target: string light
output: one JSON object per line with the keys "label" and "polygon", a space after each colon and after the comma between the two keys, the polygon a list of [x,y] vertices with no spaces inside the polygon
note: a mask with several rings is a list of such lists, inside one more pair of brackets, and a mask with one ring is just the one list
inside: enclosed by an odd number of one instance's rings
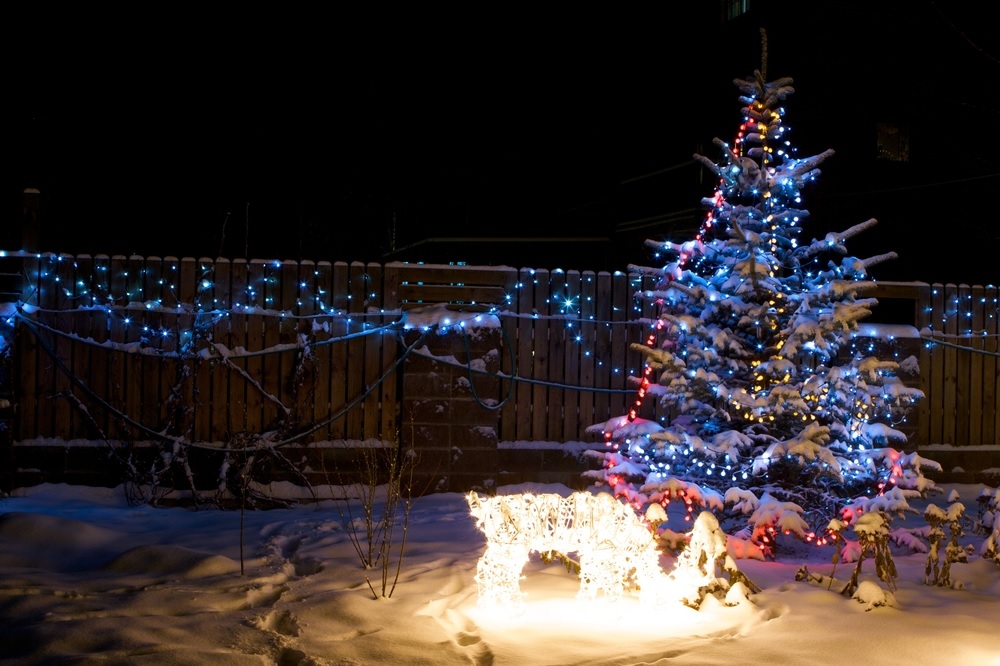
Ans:
{"label": "string light", "polygon": [[[78,272],[69,286],[60,274],[60,266],[68,257],[52,253],[7,252],[7,256],[21,256],[38,260],[28,280],[39,292],[28,297],[44,303],[51,289],[58,288],[66,300],[74,300],[91,308],[101,306],[112,329],[130,310],[132,301],[140,302],[151,317],[158,312],[178,314],[197,313],[213,316],[228,316],[232,314],[258,314],[283,318],[335,317],[343,320],[351,330],[368,330],[381,326],[383,316],[395,314],[384,309],[353,312],[355,298],[352,293],[335,293],[315,280],[302,280],[297,266],[292,276],[296,291],[295,305],[299,311],[308,304],[315,315],[274,310],[276,295],[283,292],[282,261],[252,262],[246,273],[246,281],[237,291],[235,283],[228,304],[217,297],[214,276],[217,266],[199,261],[195,268],[194,294],[189,302],[181,302],[177,293],[182,261],[156,259],[158,275],[148,267],[136,270],[133,259],[110,258],[100,255],[88,259],[89,270],[77,261],[71,262]],[[581,304],[595,301],[584,289],[592,288],[596,276],[583,274],[572,287],[568,283],[553,290],[547,301],[552,304],[552,314],[536,313],[521,315],[503,308],[518,301],[520,290],[534,289],[540,280],[541,272],[532,269],[532,282],[518,281],[510,292],[503,295],[503,303],[486,308],[486,313],[505,319],[514,319],[524,316],[536,319],[558,319],[567,329],[567,342],[577,348],[582,358],[593,359],[597,367],[608,367],[610,363],[597,352],[598,341],[613,336],[628,335],[627,329],[641,326],[641,307],[631,306],[632,318],[601,320],[592,312],[582,315]],[[182,320],[177,321],[183,328],[158,339],[157,346],[163,346],[167,340],[195,336],[195,330],[183,327]],[[637,371],[622,364],[608,368],[612,378],[632,375]],[[369,289],[365,296],[366,305],[374,303],[380,294]],[[550,279],[566,272],[555,270],[550,273]],[[145,285],[155,286],[157,293],[148,292]],[[614,272],[617,280],[626,274]],[[119,273],[112,275],[116,266],[120,266]]]}
{"label": "string light", "polygon": [[688,539],[688,546],[669,573],[663,571],[650,520],[659,521],[666,516],[653,510],[644,520],[628,505],[605,493],[576,492],[566,496],[550,493],[483,496],[471,491],[466,497],[476,526],[486,536],[487,546],[477,565],[476,580],[479,606],[498,606],[514,613],[523,612],[525,600],[520,587],[521,572],[531,553],[578,553],[580,587],[577,598],[584,601],[617,602],[634,591],[643,605],[652,606],[668,603],[696,606],[709,588],[728,587],[720,576],[720,565],[727,557],[726,542],[717,521],[710,512],[702,512],[695,521]]}

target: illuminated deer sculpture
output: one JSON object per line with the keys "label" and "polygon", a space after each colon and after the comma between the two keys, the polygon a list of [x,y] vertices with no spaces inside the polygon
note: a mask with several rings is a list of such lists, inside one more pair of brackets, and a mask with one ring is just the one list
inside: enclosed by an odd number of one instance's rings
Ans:
{"label": "illuminated deer sculpture", "polygon": [[466,497],[478,527],[487,537],[487,548],[478,565],[476,577],[480,603],[489,602],[517,607],[521,604],[520,574],[531,552],[578,553],[580,581],[579,599],[595,599],[600,592],[609,601],[619,600],[626,591],[637,589],[641,600],[655,594],[664,575],[659,562],[660,555],[651,528],[642,522],[632,508],[607,493],[577,492],[565,497],[557,494],[526,494],[485,497],[472,492]]}

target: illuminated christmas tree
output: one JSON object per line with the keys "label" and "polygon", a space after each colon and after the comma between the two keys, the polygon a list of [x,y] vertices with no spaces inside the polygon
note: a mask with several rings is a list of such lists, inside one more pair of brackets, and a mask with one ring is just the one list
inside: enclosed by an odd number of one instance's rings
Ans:
{"label": "illuminated christmas tree", "polygon": [[[660,268],[632,266],[630,270],[654,277],[657,286],[635,295],[656,308],[647,343],[632,345],[646,357],[645,375],[632,378],[638,389],[636,405],[629,414],[589,428],[607,438],[602,468],[592,474],[639,510],[680,499],[691,513],[705,507],[728,519],[727,524],[755,556],[772,554],[777,531],[823,542],[822,530],[838,513],[849,521],[877,501],[880,511],[907,513],[906,499],[935,487],[921,472],[938,464],[901,450],[908,437],[897,428],[922,392],[904,385],[898,376],[901,363],[851,353],[851,339],[877,302],[863,294],[874,285],[867,269],[897,255],[890,253],[862,260],[849,255],[844,242],[877,223],[872,219],[816,240],[799,242],[808,212],[802,205],[801,190],[820,174],[818,167],[833,151],[798,159],[787,138],[782,103],[793,91],[791,78],[767,82],[758,70],[752,78],[737,81],[744,120],[732,145],[715,138],[722,155],[718,161],[694,155],[719,180],[713,196],[702,200],[708,212],[696,238],[684,243],[645,241],[666,263]],[[637,417],[645,398],[659,399],[670,417],[656,422]]]}

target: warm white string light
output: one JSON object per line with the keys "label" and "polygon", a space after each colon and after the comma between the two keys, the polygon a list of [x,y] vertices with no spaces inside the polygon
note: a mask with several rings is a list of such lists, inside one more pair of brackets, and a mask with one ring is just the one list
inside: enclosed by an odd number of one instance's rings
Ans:
{"label": "warm white string light", "polygon": [[697,606],[706,590],[730,589],[729,581],[718,576],[722,570],[730,572],[737,570],[727,554],[726,538],[713,514],[706,511],[699,516],[689,537],[689,545],[669,574],[663,571],[653,529],[629,506],[605,492],[596,493],[578,492],[569,495],[524,493],[489,497],[470,492],[467,499],[477,526],[487,537],[487,548],[478,563],[476,577],[479,605],[498,605],[520,613],[524,602],[519,584],[522,570],[532,552],[578,553],[579,558],[580,600],[620,601],[626,593],[636,592],[642,604],[680,603]]}

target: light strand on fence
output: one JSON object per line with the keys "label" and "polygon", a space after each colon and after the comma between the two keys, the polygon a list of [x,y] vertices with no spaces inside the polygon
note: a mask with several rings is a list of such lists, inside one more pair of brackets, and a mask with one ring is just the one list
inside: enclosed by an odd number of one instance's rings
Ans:
{"label": "light strand on fence", "polygon": [[925,346],[929,347],[937,346],[946,347],[977,355],[982,355],[1000,358],[1000,353],[951,343],[945,341],[937,338],[930,338],[922,337],[921,339],[925,341]]}
{"label": "light strand on fence", "polygon": [[[401,322],[396,321],[389,324],[351,334],[347,334],[325,339],[303,343],[298,336],[294,343],[285,343],[254,351],[248,351],[244,349],[231,349],[220,343],[208,341],[206,349],[208,358],[241,358],[283,353],[290,351],[299,351],[303,349],[321,347],[382,333],[398,330]],[[177,358],[192,358],[202,356],[202,350],[176,352],[166,351],[155,347],[143,346],[140,341],[126,343],[111,341],[98,342],[90,338],[82,338],[77,335],[56,329],[35,319],[30,319],[33,325],[55,335],[83,345],[126,353]]]}
{"label": "light strand on fence", "polygon": [[[265,274],[259,276],[259,283],[246,285],[247,301],[233,304],[230,310],[218,308],[218,301],[213,299],[211,308],[205,307],[197,297],[193,302],[169,304],[161,298],[137,301],[146,295],[139,286],[129,291],[128,278],[139,279],[135,271],[124,265],[117,280],[124,290],[124,297],[111,292],[110,284],[117,282],[113,277],[109,279],[107,262],[96,262],[92,268],[97,287],[92,291],[82,279],[70,286],[59,280],[63,262],[72,262],[73,272],[79,269],[76,259],[67,256],[21,254],[27,258],[39,259],[40,264],[32,282],[39,290],[62,289],[63,298],[76,305],[75,310],[38,310],[50,313],[90,310],[103,312],[108,318],[108,329],[138,327],[140,341],[158,349],[176,344],[179,349],[187,349],[202,331],[201,337],[210,336],[209,328],[236,314],[279,318],[297,321],[308,319],[319,321],[326,317],[337,317],[346,322],[348,333],[355,324],[363,330],[379,326],[368,319],[400,315],[400,310],[381,310],[364,313],[345,313],[332,307],[332,302],[321,307],[322,313],[298,315],[291,312],[258,307],[262,300],[266,302],[268,292],[281,293],[280,276]],[[507,318],[562,322],[571,332],[566,341],[575,344],[584,358],[592,358],[600,368],[608,361],[595,353],[600,335],[595,326],[608,328],[635,325],[635,320],[616,321],[598,320],[593,314],[577,317],[581,304],[592,302],[593,295],[570,292],[568,286],[565,291],[554,292],[545,302],[556,314],[531,313],[522,314],[491,308],[488,313]],[[210,277],[213,267],[207,262],[197,262],[197,293],[208,298],[214,289]],[[149,319],[158,315],[180,315],[193,317],[190,326],[166,325]],[[176,277],[156,279],[157,287],[176,295]],[[259,269],[281,269],[282,261],[256,263]],[[518,282],[515,288],[533,287],[540,281],[536,278],[529,282]],[[168,275],[179,270],[179,263],[172,260],[167,268]],[[611,371],[617,375],[626,371],[623,367],[616,367]],[[377,294],[369,293],[367,303],[377,300]],[[36,299],[43,302],[49,299],[41,292]],[[507,294],[506,303],[514,302],[514,294]],[[129,300],[126,306],[117,303],[124,299]],[[585,276],[586,281],[591,282],[595,276]],[[299,285],[300,291],[307,286],[303,281]],[[329,300],[329,292],[322,290]]]}
{"label": "light strand on fence", "polygon": [[[371,289],[364,274],[365,288],[355,290],[364,294],[366,311],[348,313],[342,308],[333,307],[334,302],[349,303],[355,299],[351,293],[333,295],[317,276],[321,271],[313,270],[314,279],[304,279],[298,274],[296,309],[309,304],[319,312],[304,314],[267,308],[284,289],[281,271],[288,263],[276,260],[251,263],[260,275],[247,274],[248,283],[240,293],[244,298],[220,308],[211,276],[217,267],[210,261],[196,261],[196,298],[190,303],[176,303],[177,278],[182,262],[172,258],[164,262],[165,276],[155,278],[155,287],[162,296],[146,299],[150,268],[124,265],[133,259],[109,259],[103,254],[92,260],[92,273],[88,281],[78,280],[73,284],[66,284],[79,267],[77,258],[67,255],[0,252],[4,256],[18,256],[39,261],[37,272],[29,281],[39,290],[61,289],[62,298],[80,309],[101,309],[109,319],[108,327],[141,325],[141,334],[160,338],[164,342],[173,338],[181,348],[194,337],[194,329],[160,326],[143,320],[150,315],[182,314],[199,318],[198,326],[209,326],[211,317],[224,318],[239,314],[286,318],[292,321],[338,317],[346,322],[349,331],[354,325],[363,330],[380,326],[382,318],[398,315],[401,311],[376,307],[379,295]],[[639,299],[631,299],[633,315],[624,320],[611,321],[584,314],[583,304],[593,303],[593,294],[581,292],[579,283],[575,290],[569,284],[554,291],[544,300],[544,312],[522,313],[504,311],[493,305],[487,312],[505,318],[563,322],[572,332],[568,339],[579,347],[586,358],[597,352],[593,329],[585,332],[584,326],[627,327],[642,322],[643,305]],[[993,338],[1000,311],[1000,302],[993,287],[987,287],[987,294],[962,293],[951,297],[941,320],[926,326],[935,339]],[[540,281],[539,272],[533,272],[529,279],[515,284],[515,291],[535,287]],[[634,271],[629,277],[635,291],[639,289],[645,276]],[[575,279],[590,285],[596,276],[585,274]],[[109,274],[115,262],[122,264],[119,275]],[[505,295],[505,304],[517,301],[517,293]],[[121,285],[122,294],[112,293],[112,285]],[[173,304],[163,298],[162,293],[174,295]],[[64,262],[72,262],[73,271],[64,270]],[[712,227],[711,221],[706,218],[703,232]],[[565,271],[555,269],[550,276],[562,275]],[[117,303],[124,298],[129,299],[127,306]],[[933,293],[937,297],[941,290],[935,286]],[[42,310],[46,312],[64,312],[68,310]]]}
{"label": "light strand on fence", "polygon": [[491,377],[516,383],[522,383],[560,389],[578,391],[590,393],[615,394],[628,394],[633,393],[633,389],[607,389],[577,385],[564,384],[543,380],[534,379],[520,375],[513,375],[500,372],[493,373],[475,368],[468,363],[461,363],[415,350],[412,355],[423,357],[440,364],[458,368],[466,369],[470,372],[477,375]]}

